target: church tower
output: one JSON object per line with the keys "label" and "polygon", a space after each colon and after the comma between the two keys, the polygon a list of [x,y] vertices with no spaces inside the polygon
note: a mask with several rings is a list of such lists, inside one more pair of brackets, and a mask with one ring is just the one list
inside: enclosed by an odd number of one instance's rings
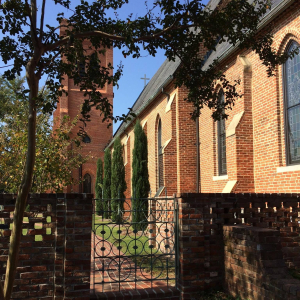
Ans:
{"label": "church tower", "polygon": [[[97,159],[101,157],[102,161],[104,157],[104,148],[112,138],[112,126],[108,127],[107,128],[108,122],[102,122],[103,117],[100,115],[100,111],[92,107],[90,113],[90,121],[86,123],[85,131],[87,135],[81,142],[82,147],[81,151],[82,157],[87,155],[91,157],[87,162],[77,169],[73,170],[72,177],[76,180],[83,180],[83,183],[71,186],[65,187],[63,192],[95,193],[95,187],[97,163]],[[69,115],[71,121],[77,116],[80,115],[80,106],[82,105],[84,98],[83,92],[81,92],[79,87],[74,84],[74,82],[65,75],[63,81],[64,88],[68,93],[67,95],[63,94],[59,99],[56,110],[53,115],[54,121],[54,129],[56,122],[60,122],[65,115]],[[101,65],[107,66],[109,63],[113,64],[113,48],[106,49],[106,53],[100,56]],[[108,84],[107,83],[103,89],[99,90],[105,98],[106,96],[113,105],[113,86]],[[79,131],[79,127],[83,125],[79,120],[77,124],[73,129],[72,135],[75,136]],[[85,49],[89,49],[90,42],[87,40],[83,40],[83,45]],[[64,35],[64,29],[61,29],[60,35]],[[87,55],[91,54],[92,50],[88,50]]]}

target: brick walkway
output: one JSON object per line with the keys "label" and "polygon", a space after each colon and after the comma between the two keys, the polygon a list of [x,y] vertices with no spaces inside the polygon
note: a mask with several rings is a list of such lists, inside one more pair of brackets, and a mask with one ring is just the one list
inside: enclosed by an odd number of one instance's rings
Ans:
{"label": "brick walkway", "polygon": [[[92,299],[173,299],[178,299],[179,292],[175,289],[174,284],[175,283],[169,282],[167,287],[167,281],[157,280],[151,281],[151,274],[146,273],[138,269],[136,271],[134,262],[129,257],[119,258],[119,254],[124,254],[118,250],[114,245],[107,241],[103,243],[95,245],[95,237],[93,234],[92,239],[92,263],[91,286]],[[101,256],[105,256],[105,258],[96,258],[94,261],[94,256]],[[119,271],[119,265],[121,265],[121,271]],[[94,248],[96,251],[96,255],[94,255]]]}

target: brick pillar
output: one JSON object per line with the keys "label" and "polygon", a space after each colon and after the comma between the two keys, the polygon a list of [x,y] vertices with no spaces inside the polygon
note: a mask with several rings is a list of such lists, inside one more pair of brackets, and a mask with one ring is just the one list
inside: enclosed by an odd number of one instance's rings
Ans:
{"label": "brick pillar", "polygon": [[[254,159],[253,155],[254,151],[253,146],[253,127],[252,104],[252,66],[250,62],[247,58],[243,56],[239,56],[240,61],[243,66],[243,98],[244,114],[236,128],[236,132],[233,138],[235,139],[234,145],[236,170],[236,176],[237,184],[236,188],[233,192],[238,193],[242,192],[251,193],[255,191],[254,182]],[[228,180],[231,180],[230,175]]]}
{"label": "brick pillar", "polygon": [[197,182],[196,183],[197,177],[197,158],[196,143],[199,141],[196,141],[196,125],[195,121],[191,119],[191,113],[194,108],[192,104],[184,100],[188,95],[188,89],[182,86],[178,91],[178,97],[176,103],[176,129],[177,137],[176,135],[177,153],[177,193],[185,193],[196,192]]}
{"label": "brick pillar", "polygon": [[223,271],[222,236],[217,229],[218,225],[212,221],[214,215],[210,201],[214,194],[207,194],[209,198],[201,197],[202,194],[193,193],[177,194],[179,214],[178,218],[179,238],[179,264],[178,287],[181,293],[181,300],[192,299],[194,293],[204,290],[208,290],[212,288],[218,288],[222,286]]}
{"label": "brick pillar", "polygon": [[196,198],[182,198],[184,197],[178,199],[179,216],[179,254],[179,270],[178,287],[181,293],[181,300],[190,299],[191,294],[198,292],[199,290],[203,290],[205,282],[205,267],[204,269],[205,261],[204,257],[205,251],[205,246],[204,248],[205,238],[203,232],[204,225],[200,220],[202,216],[198,209],[195,209],[195,205],[197,200]]}
{"label": "brick pillar", "polygon": [[58,300],[62,299],[67,300],[86,300],[90,299],[91,245],[92,211],[92,194],[58,194],[57,215],[56,255],[55,264],[56,275],[55,282],[56,286],[55,291],[55,299]]}

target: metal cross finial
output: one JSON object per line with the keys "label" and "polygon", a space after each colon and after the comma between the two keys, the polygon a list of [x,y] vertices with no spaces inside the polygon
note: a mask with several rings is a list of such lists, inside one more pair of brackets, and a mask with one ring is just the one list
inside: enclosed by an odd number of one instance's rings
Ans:
{"label": "metal cross finial", "polygon": [[150,78],[146,78],[146,74],[144,74],[144,78],[139,78],[144,80],[144,88],[146,86],[147,82],[145,81],[150,80]]}

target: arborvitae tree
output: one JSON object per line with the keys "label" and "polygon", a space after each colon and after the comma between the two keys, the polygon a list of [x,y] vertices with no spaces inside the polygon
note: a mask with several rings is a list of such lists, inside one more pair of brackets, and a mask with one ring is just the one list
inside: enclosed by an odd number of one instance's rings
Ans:
{"label": "arborvitae tree", "polygon": [[103,212],[104,210],[103,216],[104,218],[108,218],[110,215],[110,208],[111,188],[111,153],[110,149],[106,149],[105,151],[104,160],[104,170],[103,189]]}
{"label": "arborvitae tree", "polygon": [[98,215],[102,215],[103,213],[103,205],[102,196],[103,178],[103,163],[101,158],[100,157],[97,161],[97,170],[96,177],[95,192],[96,196],[95,194],[97,200],[96,201],[96,214]]}
{"label": "arborvitae tree", "polygon": [[150,188],[148,170],[148,158],[147,141],[147,137],[141,125],[139,120],[137,120],[134,130],[134,147],[133,151],[132,172],[132,182],[133,194],[132,209],[133,211],[132,220],[134,228],[138,230],[144,230],[147,226],[148,203],[147,199]]}
{"label": "arborvitae tree", "polygon": [[124,193],[127,187],[125,179],[125,171],[122,153],[122,148],[121,141],[119,137],[117,137],[114,143],[114,148],[112,162],[112,166],[111,189],[111,195],[112,201],[111,205],[112,215],[112,220],[115,222],[121,222],[122,218],[122,213],[124,209],[123,206],[125,196]]}

